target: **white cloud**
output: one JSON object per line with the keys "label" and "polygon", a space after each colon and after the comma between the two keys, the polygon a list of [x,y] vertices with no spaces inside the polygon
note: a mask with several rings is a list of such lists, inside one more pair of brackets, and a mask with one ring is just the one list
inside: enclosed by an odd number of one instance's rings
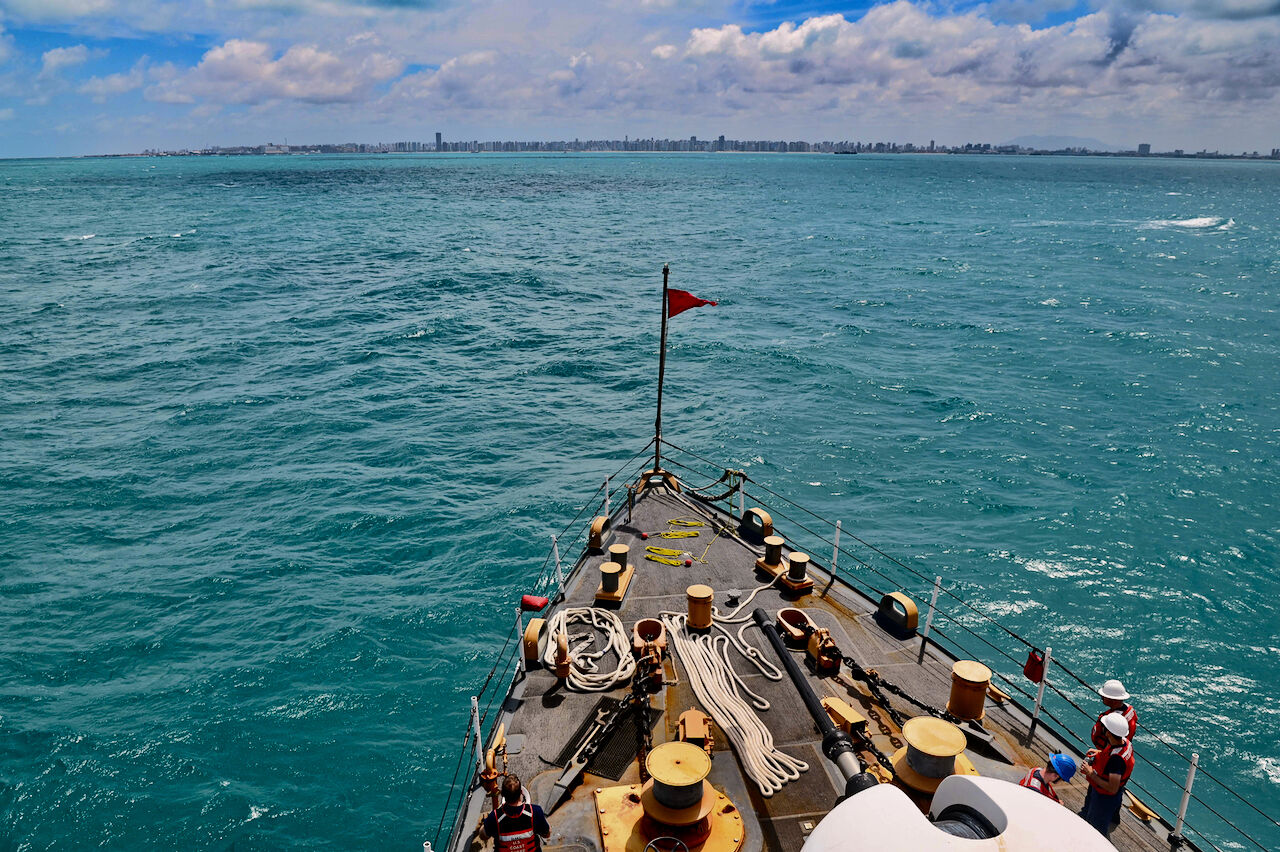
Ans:
{"label": "white cloud", "polygon": [[205,53],[198,65],[187,73],[159,83],[147,90],[147,97],[155,101],[190,103],[202,98],[220,103],[254,104],[275,100],[295,100],[312,103],[348,102],[367,99],[372,86],[398,76],[404,68],[402,61],[379,52],[338,54],[310,45],[294,45],[276,59],[269,45],[262,42],[234,39]]}
{"label": "white cloud", "polygon": [[90,95],[96,103],[103,103],[110,97],[140,88],[143,84],[145,71],[148,60],[145,56],[138,60],[130,71],[108,75],[104,77],[93,77],[86,81],[78,88],[78,92]]}
{"label": "white cloud", "polygon": [[42,55],[42,67],[40,73],[41,77],[50,77],[67,68],[78,66],[88,61],[92,56],[101,55],[100,51],[91,51],[85,44],[78,44],[70,47],[60,47],[45,51]]}
{"label": "white cloud", "polygon": [[[22,88],[23,96],[51,99],[77,85],[85,99],[101,100],[141,88],[151,101],[194,105],[184,113],[224,132],[266,132],[287,116],[297,127],[414,130],[427,121],[476,133],[551,134],[729,132],[764,135],[900,138],[917,135],[993,141],[1027,133],[1069,133],[1119,140],[1156,126],[1203,134],[1238,126],[1260,141],[1280,135],[1280,0],[1086,0],[1096,11],[1058,26],[1035,29],[1023,23],[1074,7],[1070,0],[1001,0],[957,14],[953,4],[898,1],[871,7],[856,21],[829,14],[755,31],[742,16],[763,8],[720,0],[610,0],[594,6],[566,0],[423,0],[418,4],[379,0],[232,0],[228,3],[137,0],[0,0],[0,10],[68,15],[65,32],[100,33],[205,33],[217,40],[194,66],[147,65],[73,84],[56,75]],[[51,75],[91,58],[64,48],[46,61]],[[396,79],[409,65],[433,68]],[[6,46],[0,29],[0,61]]]}
{"label": "white cloud", "polygon": [[1206,19],[1243,20],[1280,17],[1280,0],[1106,0],[1101,7],[1115,11],[1141,14],[1148,13],[1185,15]]}
{"label": "white cloud", "polygon": [[15,116],[15,110],[12,108],[2,108],[0,111],[0,121],[5,121],[13,119]]}
{"label": "white cloud", "polygon": [[1251,97],[1273,100],[1280,89],[1280,65],[1270,60],[1280,36],[1275,26],[1229,22],[1190,22],[1168,16],[1149,16],[1129,25],[1102,11],[1056,27],[1034,30],[1024,24],[1000,25],[975,13],[939,17],[905,0],[871,9],[860,21],[849,21],[838,15],[812,18],[797,26],[788,23],[763,33],[747,33],[735,25],[693,30],[682,53],[701,89],[713,88],[723,105],[754,103],[758,110],[769,99],[810,104],[832,95],[842,107],[897,101],[904,104],[979,105],[1032,107],[1129,110],[1147,100],[1164,102],[1172,88],[1184,102],[1215,97],[1200,81],[1251,86]]}
{"label": "white cloud", "polygon": [[115,5],[111,0],[0,0],[0,12],[5,12],[17,19],[43,22],[73,19],[86,16],[102,14],[111,11]]}

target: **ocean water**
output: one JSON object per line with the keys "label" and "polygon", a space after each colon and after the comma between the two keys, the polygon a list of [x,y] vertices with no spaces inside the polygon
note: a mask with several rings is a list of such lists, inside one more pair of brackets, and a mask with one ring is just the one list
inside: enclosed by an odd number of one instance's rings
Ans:
{"label": "ocean water", "polygon": [[[1280,848],[1280,614],[1280,468],[1280,168],[1274,163],[1004,157],[469,155],[448,156],[0,161],[0,849],[416,849],[437,834],[473,695],[483,685],[519,594],[537,585],[552,535],[651,437],[662,262],[671,262],[672,285],[720,302],[671,321],[664,435],[843,525],[907,566],[865,552],[871,584],[900,584],[924,601],[932,575],[1093,682],[1122,677],[1146,727],[1138,748],[1179,781],[1186,768],[1152,739],[1164,737],[1270,818],[1202,776],[1188,819],[1222,849]],[[967,609],[954,607],[940,628],[1009,676],[1026,650]],[[1141,763],[1135,781],[1164,791],[1157,769]],[[1062,688],[1092,711],[1096,703],[1064,678]],[[1054,714],[1084,726],[1059,699]]]}

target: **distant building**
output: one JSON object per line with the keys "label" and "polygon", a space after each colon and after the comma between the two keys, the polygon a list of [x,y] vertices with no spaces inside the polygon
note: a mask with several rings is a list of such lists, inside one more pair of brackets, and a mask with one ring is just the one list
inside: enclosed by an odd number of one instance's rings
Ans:
{"label": "distant building", "polygon": [[442,134],[439,132],[435,132],[435,150],[438,152],[442,150]]}
{"label": "distant building", "polygon": [[1142,143],[1138,145],[1138,156],[1149,156],[1151,153],[1151,145],[1148,143]]}

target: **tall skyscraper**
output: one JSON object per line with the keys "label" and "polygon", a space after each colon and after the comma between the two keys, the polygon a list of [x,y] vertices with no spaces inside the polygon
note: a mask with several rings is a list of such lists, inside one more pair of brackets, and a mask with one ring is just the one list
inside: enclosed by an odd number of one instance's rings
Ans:
{"label": "tall skyscraper", "polygon": [[436,151],[438,152],[442,150],[442,135],[440,132],[436,132],[435,137],[435,141]]}

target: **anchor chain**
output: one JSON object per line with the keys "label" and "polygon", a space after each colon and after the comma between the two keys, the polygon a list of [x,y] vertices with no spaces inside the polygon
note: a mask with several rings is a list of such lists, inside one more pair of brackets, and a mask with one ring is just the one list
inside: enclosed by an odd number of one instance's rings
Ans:
{"label": "anchor chain", "polygon": [[901,728],[904,722],[901,716],[889,703],[880,690],[885,690],[902,698],[918,706],[931,715],[959,725],[964,721],[946,710],[936,708],[910,694],[905,690],[885,680],[877,671],[865,669],[850,657],[846,656],[842,659],[854,678],[866,684],[870,692],[889,713],[894,722]]}
{"label": "anchor chain", "polygon": [[873,754],[879,763],[887,770],[892,772],[892,766],[891,759],[874,744],[870,736],[865,733],[859,731],[855,731],[851,733],[860,748]]}
{"label": "anchor chain", "polygon": [[874,705],[868,708],[868,716],[871,721],[874,721],[884,735],[888,738],[895,749],[902,747],[903,743],[901,739],[885,721],[883,717],[875,707],[879,705]]}

